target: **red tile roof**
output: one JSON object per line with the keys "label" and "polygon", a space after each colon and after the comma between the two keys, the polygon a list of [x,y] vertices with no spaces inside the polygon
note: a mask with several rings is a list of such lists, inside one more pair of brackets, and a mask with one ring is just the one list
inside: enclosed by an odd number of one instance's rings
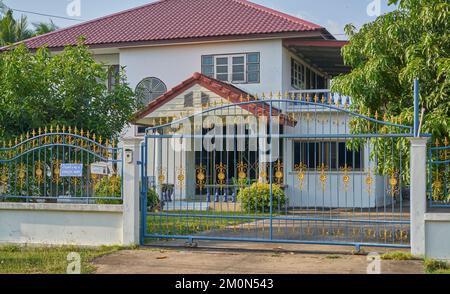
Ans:
{"label": "red tile roof", "polygon": [[79,36],[85,36],[87,45],[103,46],[123,43],[150,42],[184,40],[203,38],[214,38],[238,36],[249,36],[265,34],[294,33],[313,31],[322,31],[327,33],[325,29],[316,24],[243,0],[163,0],[70,27],[26,40],[25,44],[32,49],[46,45],[51,48],[58,48],[68,45],[75,45]]}
{"label": "red tile roof", "polygon": [[[250,95],[246,92],[232,85],[206,76],[200,73],[194,73],[192,77],[189,78],[177,86],[173,88],[149,104],[142,110],[135,114],[133,121],[135,123],[155,111],[163,105],[169,102],[193,86],[197,84],[205,88],[223,98],[233,103],[239,103],[247,100],[248,99],[252,101],[256,100],[254,96]],[[240,107],[257,116],[266,116],[270,114],[270,106],[262,102],[257,103],[242,105]],[[282,113],[280,117],[280,122],[283,123],[287,120],[288,124],[291,125],[295,124]],[[278,109],[272,108],[272,116],[277,116],[280,114]]]}

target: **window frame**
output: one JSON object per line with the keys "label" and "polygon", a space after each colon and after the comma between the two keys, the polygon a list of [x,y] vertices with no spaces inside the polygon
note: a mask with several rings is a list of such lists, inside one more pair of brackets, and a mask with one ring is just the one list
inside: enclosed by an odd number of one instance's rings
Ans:
{"label": "window frame", "polygon": [[[326,86],[328,83],[328,78],[306,63],[304,61],[291,57],[291,87],[296,90],[311,90],[318,89],[317,87],[319,84],[319,78],[323,78],[323,84]],[[303,68],[303,75],[302,73],[303,80],[301,84],[298,78],[299,77],[295,77],[295,67]],[[294,80],[298,80],[298,84],[295,84]],[[300,76],[300,73],[296,74]]]}
{"label": "window frame", "polygon": [[[233,84],[259,84],[261,80],[261,52],[248,52],[244,53],[215,54],[211,55],[201,55],[201,68],[202,74],[204,74],[215,79]],[[249,62],[249,55],[253,55],[251,54],[256,54],[258,58],[256,62]],[[243,58],[245,63],[234,64],[234,59],[238,57]],[[217,60],[223,58],[227,58],[227,64],[218,65]],[[234,72],[234,66],[243,66],[243,72],[239,71],[240,72]],[[219,73],[218,68],[220,67],[227,67],[227,73]],[[257,78],[251,81],[250,82],[249,75],[251,74],[257,74]],[[243,75],[243,80],[235,79],[235,78],[235,74]],[[254,65],[257,70],[249,70],[251,65]],[[224,75],[227,75],[227,80],[222,79]],[[210,64],[209,58],[212,58],[212,64]]]}
{"label": "window frame", "polygon": [[[328,168],[327,169],[328,172],[341,173],[341,168],[344,167],[339,165],[339,145],[343,143],[348,143],[344,140],[335,141],[321,140],[313,140],[315,141],[301,139],[292,140],[292,150],[291,154],[292,158],[292,167],[291,165],[292,172],[296,172],[295,169],[295,165],[298,164],[295,159],[295,154],[296,150],[295,147],[296,143],[315,144],[319,144],[323,143],[328,144],[328,149],[325,144],[326,151],[324,154],[325,160],[323,161]],[[362,145],[359,151],[349,151],[351,152],[360,153],[359,155],[360,167],[356,168],[353,167],[353,163],[351,164],[352,166],[350,173],[361,173],[365,171],[365,145]],[[330,165],[330,143],[334,144],[336,152],[333,157],[331,154],[332,159],[334,156],[336,163],[336,168],[330,168],[329,163]],[[316,162],[317,167],[312,167],[308,166],[308,162],[302,162],[307,166],[306,171],[309,172],[319,172],[322,162]],[[354,159],[358,158],[356,155]],[[349,159],[347,158],[347,165]],[[350,160],[353,160],[352,157]],[[355,164],[356,166],[356,159]],[[311,152],[311,150],[308,151]],[[316,156],[313,157],[316,158]]]}

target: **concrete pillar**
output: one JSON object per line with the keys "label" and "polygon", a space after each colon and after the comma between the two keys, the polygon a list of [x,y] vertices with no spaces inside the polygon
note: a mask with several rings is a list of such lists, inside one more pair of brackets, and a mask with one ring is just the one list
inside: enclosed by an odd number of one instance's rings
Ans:
{"label": "concrete pillar", "polygon": [[411,197],[411,254],[419,256],[425,256],[425,215],[427,206],[426,191],[426,182],[427,184],[426,175],[427,171],[426,167],[427,157],[427,146],[428,138],[411,138],[410,166],[411,170],[411,189],[410,193]]}
{"label": "concrete pillar", "polygon": [[[141,139],[135,138],[123,138],[123,151],[125,151],[123,173],[123,246],[138,245],[140,240],[140,200],[139,183],[140,169],[138,162],[140,155],[140,147]],[[131,154],[132,157],[127,157]]]}

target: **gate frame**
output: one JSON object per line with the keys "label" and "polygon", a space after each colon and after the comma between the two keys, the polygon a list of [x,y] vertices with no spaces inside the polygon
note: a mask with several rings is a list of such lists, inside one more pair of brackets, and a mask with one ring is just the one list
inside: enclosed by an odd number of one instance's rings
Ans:
{"label": "gate frame", "polygon": [[[360,134],[352,135],[348,134],[334,137],[357,138],[396,137],[410,138],[411,146],[411,210],[418,213],[411,214],[411,218],[408,224],[411,224],[411,234],[410,245],[396,244],[367,243],[349,242],[316,241],[298,240],[284,240],[240,238],[215,237],[199,236],[159,235],[147,235],[147,193],[149,185],[148,171],[147,167],[148,161],[148,146],[147,142],[149,138],[174,138],[178,136],[169,135],[148,135],[149,131],[170,126],[170,123],[147,129],[144,139],[140,146],[141,159],[139,163],[141,166],[141,186],[140,190],[141,218],[141,234],[140,241],[141,245],[145,245],[145,238],[175,239],[186,240],[188,245],[195,245],[195,240],[241,241],[246,242],[269,243],[309,244],[320,245],[329,245],[354,246],[358,252],[362,247],[413,248],[413,252],[421,251],[416,249],[417,239],[420,239],[422,235],[417,233],[420,228],[417,224],[421,220],[415,215],[424,215],[425,211],[420,203],[426,203],[426,176],[420,173],[421,170],[426,171],[426,160],[421,161],[421,159],[426,158],[426,142],[429,140],[430,134],[420,134],[419,111],[418,82],[415,83],[414,111],[414,127],[379,121],[370,117],[344,109],[330,105],[319,104],[312,102],[279,99],[261,100],[242,102],[230,105],[211,108],[196,114],[180,119],[171,123],[179,123],[194,116],[219,110],[223,108],[248,105],[256,103],[265,103],[270,105],[270,116],[272,113],[273,103],[300,103],[325,107],[349,114],[366,120],[384,125],[394,126],[411,130],[408,134],[387,134],[383,136],[370,134]],[[273,215],[272,207],[273,195],[271,190],[270,236],[272,237],[272,227]],[[270,173],[273,174],[273,164],[271,161],[270,166]],[[423,187],[419,182],[425,178]],[[191,138],[196,138],[195,134],[188,137]],[[271,185],[272,190],[272,177],[270,177]],[[271,137],[270,131],[267,137]],[[425,156],[419,156],[424,152]],[[420,161],[415,161],[418,157]]]}

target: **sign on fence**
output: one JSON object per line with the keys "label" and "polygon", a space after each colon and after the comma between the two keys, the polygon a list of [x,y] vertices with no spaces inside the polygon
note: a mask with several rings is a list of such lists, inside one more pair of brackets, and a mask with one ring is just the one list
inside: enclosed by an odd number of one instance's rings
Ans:
{"label": "sign on fence", "polygon": [[94,163],[95,164],[91,164],[90,170],[92,175],[107,175],[109,174],[109,170],[107,165],[106,164]]}
{"label": "sign on fence", "polygon": [[61,164],[60,173],[60,177],[82,177],[83,175],[83,165],[81,164]]}

